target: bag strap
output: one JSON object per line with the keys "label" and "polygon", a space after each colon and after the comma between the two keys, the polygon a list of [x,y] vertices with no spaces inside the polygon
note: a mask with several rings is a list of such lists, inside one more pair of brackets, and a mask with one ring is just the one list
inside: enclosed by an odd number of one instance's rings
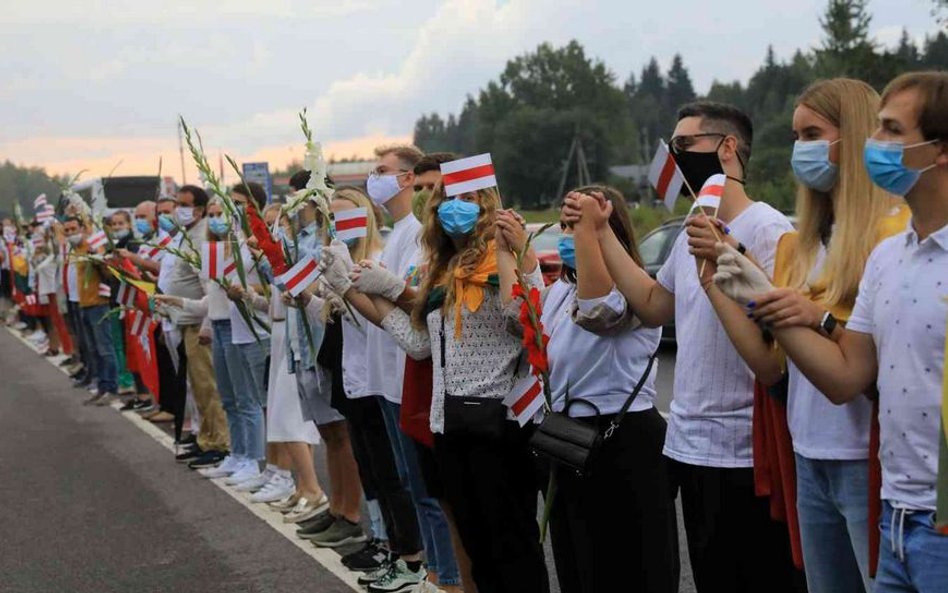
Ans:
{"label": "bag strap", "polygon": [[627,399],[617,415],[613,419],[604,434],[603,439],[608,440],[619,426],[639,393],[650,375],[653,364],[658,354],[657,348],[650,357],[645,370],[631,394]]}

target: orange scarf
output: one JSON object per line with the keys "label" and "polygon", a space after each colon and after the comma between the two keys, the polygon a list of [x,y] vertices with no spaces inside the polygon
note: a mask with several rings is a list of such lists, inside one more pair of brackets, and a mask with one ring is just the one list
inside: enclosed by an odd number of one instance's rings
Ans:
{"label": "orange scarf", "polygon": [[472,313],[478,311],[484,300],[484,288],[488,283],[488,278],[498,273],[496,250],[496,245],[493,240],[488,243],[486,255],[475,268],[467,270],[459,267],[454,270],[454,277],[455,289],[454,293],[455,323],[455,339],[460,338],[462,326],[462,304]]}

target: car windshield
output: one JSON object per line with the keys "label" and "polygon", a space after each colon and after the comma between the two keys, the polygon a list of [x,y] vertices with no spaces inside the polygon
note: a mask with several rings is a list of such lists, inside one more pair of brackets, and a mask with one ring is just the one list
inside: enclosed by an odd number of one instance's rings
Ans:
{"label": "car windshield", "polygon": [[680,227],[678,226],[665,226],[654,231],[643,239],[638,248],[642,260],[645,265],[658,265],[663,263],[661,259],[665,251],[665,247],[669,241],[674,240]]}
{"label": "car windshield", "polygon": [[557,226],[552,226],[543,233],[534,238],[532,245],[535,251],[539,252],[544,251],[557,251],[559,239],[562,235],[561,229]]}

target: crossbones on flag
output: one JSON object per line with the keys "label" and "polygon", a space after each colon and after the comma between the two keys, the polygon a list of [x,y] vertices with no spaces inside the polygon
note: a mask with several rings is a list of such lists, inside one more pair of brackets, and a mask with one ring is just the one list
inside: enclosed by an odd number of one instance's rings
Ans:
{"label": "crossbones on flag", "polygon": [[451,197],[466,193],[497,186],[495,172],[490,153],[483,154],[456,160],[441,164],[442,179],[446,196]]}

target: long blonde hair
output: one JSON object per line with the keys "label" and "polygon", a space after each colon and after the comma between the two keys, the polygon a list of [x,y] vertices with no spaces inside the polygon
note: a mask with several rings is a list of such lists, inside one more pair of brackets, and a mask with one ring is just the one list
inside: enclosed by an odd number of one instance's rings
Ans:
{"label": "long blonde hair", "polygon": [[333,195],[333,200],[345,200],[360,208],[365,208],[367,215],[367,237],[360,238],[356,244],[350,248],[350,254],[354,262],[358,262],[370,257],[382,249],[382,241],[372,203],[366,194],[356,187],[347,186],[336,189]]}
{"label": "long blonde hair", "polygon": [[[829,193],[820,192],[798,183],[796,212],[798,217],[798,243],[789,268],[788,286],[810,293],[827,306],[849,306],[853,305],[867,258],[879,240],[878,222],[888,213],[894,204],[894,198],[871,182],[863,164],[863,149],[865,141],[876,129],[880,99],[878,93],[863,81],[843,78],[814,82],[798,98],[796,105],[808,107],[840,130],[838,181]],[[832,236],[820,276],[816,282],[808,283],[808,278],[816,260],[822,240],[832,229]]]}
{"label": "long blonde hair", "polygon": [[444,307],[448,308],[454,304],[454,282],[446,282],[447,278],[457,268],[475,269],[486,255],[489,241],[494,240],[496,212],[501,206],[500,196],[495,187],[476,191],[477,202],[481,210],[474,228],[460,251],[455,246],[454,242],[444,231],[437,213],[439,206],[450,198],[446,197],[443,186],[439,184],[425,206],[425,214],[421,240],[421,244],[425,258],[426,275],[414,305],[412,317],[416,326],[424,327],[428,296],[435,287],[444,284],[446,291]]}

